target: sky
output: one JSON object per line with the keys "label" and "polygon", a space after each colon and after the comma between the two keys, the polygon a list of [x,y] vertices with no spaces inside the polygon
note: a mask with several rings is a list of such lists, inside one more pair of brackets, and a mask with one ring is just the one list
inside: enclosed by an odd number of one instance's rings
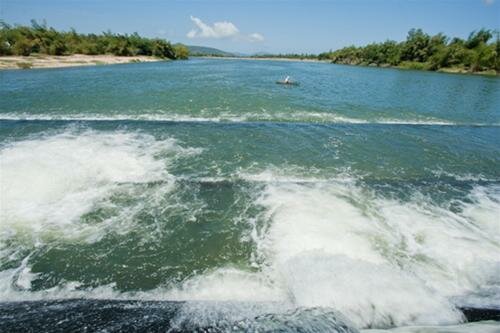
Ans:
{"label": "sky", "polygon": [[449,36],[466,38],[471,31],[483,28],[500,30],[500,0],[63,0],[62,0],[0,0],[0,19],[9,24],[29,24],[31,19],[46,20],[47,24],[59,30],[74,28],[81,33],[98,33],[110,30],[116,33],[138,33],[143,36],[164,38],[171,42],[214,47],[227,51],[249,54],[256,53],[319,53],[351,45],[364,45],[371,42],[379,42],[389,39],[400,41],[404,40],[410,28],[421,28],[429,34],[444,33]]}

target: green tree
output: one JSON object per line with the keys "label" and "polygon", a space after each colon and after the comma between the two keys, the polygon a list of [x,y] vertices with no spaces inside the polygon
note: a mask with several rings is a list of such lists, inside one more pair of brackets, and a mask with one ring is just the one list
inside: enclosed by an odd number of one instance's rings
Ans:
{"label": "green tree", "polygon": [[420,29],[411,29],[408,34],[407,39],[403,47],[401,56],[402,60],[422,62],[426,61],[428,57],[428,49],[430,41],[430,37],[426,34]]}
{"label": "green tree", "polygon": [[189,49],[184,45],[180,44],[176,44],[174,47],[174,52],[177,60],[178,59],[188,59],[189,55]]}
{"label": "green tree", "polygon": [[[110,53],[119,56],[133,56],[137,55],[156,56],[163,58],[176,59],[176,52],[169,42],[159,39],[150,39],[142,37],[135,33],[131,35],[125,35],[113,34],[110,30],[99,35],[95,34],[79,34],[73,29],[67,32],[60,32],[47,26],[46,22],[40,23],[32,19],[31,26],[11,26],[0,20],[0,55],[29,55],[32,53],[37,53],[55,55],[63,55],[79,53],[86,54],[101,54]],[[182,49],[178,52],[182,56]]]}
{"label": "green tree", "polygon": [[498,74],[500,71],[500,32],[496,30],[495,35],[496,33],[495,51],[495,69]]}
{"label": "green tree", "polygon": [[160,39],[155,39],[153,40],[152,49],[152,55],[157,57],[175,59],[175,54],[170,43]]}
{"label": "green tree", "polygon": [[490,30],[482,29],[481,30],[472,32],[469,36],[468,40],[466,41],[465,46],[470,49],[472,49],[478,46],[482,43],[486,44],[492,37],[492,33]]}
{"label": "green tree", "polygon": [[22,37],[18,38],[12,48],[13,54],[17,55],[28,56],[31,54],[32,47],[32,43],[27,39]]}
{"label": "green tree", "polygon": [[[318,59],[328,59],[335,63],[357,65],[374,65],[382,66],[386,65],[399,66],[406,68],[436,70],[452,67],[464,71],[500,71],[500,40],[498,31],[493,32],[485,29],[472,32],[466,41],[460,38],[449,38],[441,33],[431,36],[425,33],[420,29],[411,29],[405,41],[400,43],[392,41],[386,41],[382,43],[372,43],[362,47],[349,46],[341,49],[320,54]],[[495,33],[496,40],[491,42]]]}

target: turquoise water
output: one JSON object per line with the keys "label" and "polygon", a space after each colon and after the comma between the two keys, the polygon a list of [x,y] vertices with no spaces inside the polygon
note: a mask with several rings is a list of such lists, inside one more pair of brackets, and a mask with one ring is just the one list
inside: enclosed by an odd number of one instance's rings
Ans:
{"label": "turquoise water", "polygon": [[[324,309],[338,311],[356,328],[383,328],[412,325],[457,325],[465,320],[458,308],[469,306],[500,308],[500,82],[497,78],[295,62],[194,59],[188,61],[0,72],[0,298],[4,301],[71,298],[104,298],[224,302],[219,310],[191,310],[188,317],[195,322],[228,316],[234,320],[297,309]],[[274,84],[288,74],[301,85],[290,87]]]}

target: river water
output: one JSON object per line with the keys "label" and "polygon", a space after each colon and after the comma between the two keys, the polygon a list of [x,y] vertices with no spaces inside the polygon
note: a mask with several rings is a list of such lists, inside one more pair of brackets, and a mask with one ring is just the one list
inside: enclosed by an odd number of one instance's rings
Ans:
{"label": "river water", "polygon": [[[416,330],[425,325],[430,332],[499,331],[499,322],[485,321],[466,325],[461,307],[500,309],[500,82],[499,78],[297,62],[196,59],[187,61],[0,72],[0,302],[0,315],[10,330],[23,321],[6,310],[11,301],[57,300],[64,309],[64,299],[101,300],[143,300],[138,307],[146,311],[152,304],[177,304],[175,312],[164,312],[172,331],[210,328],[218,331],[259,330],[352,332],[371,329]],[[285,86],[274,83],[288,74],[301,85]],[[101,327],[112,331],[124,318],[113,317]],[[46,310],[44,319],[57,314]]]}

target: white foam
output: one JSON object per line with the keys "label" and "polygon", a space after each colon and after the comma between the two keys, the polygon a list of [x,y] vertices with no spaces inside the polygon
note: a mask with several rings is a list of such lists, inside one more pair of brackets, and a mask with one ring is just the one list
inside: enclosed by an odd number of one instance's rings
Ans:
{"label": "white foam", "polygon": [[451,173],[446,171],[442,169],[439,169],[435,170],[427,170],[429,171],[434,175],[441,178],[442,177],[450,178],[454,179],[458,181],[462,181],[466,182],[470,181],[475,182],[481,181],[486,182],[495,182],[495,178],[489,178],[481,174],[464,173],[462,174]]}
{"label": "white foam", "polygon": [[273,302],[286,300],[284,291],[277,288],[264,276],[260,274],[248,272],[233,268],[222,268],[188,280],[180,286],[167,291],[162,295],[167,299],[174,300],[207,301],[238,301],[245,302],[249,301],[256,302]]}
{"label": "white foam", "polygon": [[360,327],[376,326],[381,327],[400,326],[406,324],[448,324],[462,321],[462,315],[444,297],[437,295],[431,290],[425,287],[420,280],[398,268],[387,264],[375,264],[365,260],[353,259],[344,255],[333,255],[320,251],[312,251],[306,253],[302,253],[286,261],[279,268],[285,282],[294,297],[294,303],[299,306],[306,307],[327,307],[335,309],[341,312]]}
{"label": "white foam", "polygon": [[331,306],[343,312],[359,326],[398,324],[438,324],[458,322],[462,318],[448,299],[455,295],[466,294],[478,289],[485,283],[500,283],[495,274],[500,264],[500,246],[487,231],[494,227],[499,228],[499,221],[489,214],[483,215],[485,211],[498,209],[498,203],[480,196],[481,203],[473,206],[481,212],[481,219],[488,222],[485,229],[465,214],[455,214],[435,206],[421,198],[416,202],[404,203],[375,196],[349,184],[336,183],[302,184],[286,184],[274,183],[268,186],[260,202],[269,208],[268,213],[273,222],[267,236],[263,239],[273,265],[290,291],[297,305],[312,306]]}
{"label": "white foam", "polygon": [[161,286],[149,291],[123,292],[118,291],[114,283],[93,288],[82,288],[80,283],[72,281],[61,281],[56,287],[35,291],[30,290],[32,281],[38,276],[30,271],[28,258],[27,256],[19,267],[0,271],[0,299],[4,301],[38,300],[43,299],[60,299],[77,298],[159,300],[177,301],[244,302],[268,302],[273,303],[286,300],[286,292],[276,287],[274,283],[261,274],[248,272],[229,267],[223,268],[194,277],[177,286],[169,287]]}
{"label": "white foam", "polygon": [[325,183],[330,183],[334,181],[337,183],[352,183],[354,180],[348,167],[344,170],[337,169],[335,178],[331,177],[326,178],[322,174],[322,170],[314,168],[310,168],[306,169],[302,167],[293,165],[288,165],[286,168],[273,166],[269,166],[263,170],[254,170],[253,165],[249,168],[241,168],[236,172],[236,176],[241,179],[251,182],[270,184],[276,184],[281,183],[288,184],[292,183],[301,184],[312,183],[316,184]]}
{"label": "white foam", "polygon": [[361,259],[376,263],[380,263],[384,259],[372,249],[370,242],[363,236],[364,232],[372,235],[375,230],[371,224],[367,223],[362,213],[347,200],[350,193],[350,186],[331,186],[331,184],[314,184],[309,186],[292,183],[269,185],[258,203],[268,208],[268,218],[274,220],[265,241],[267,248],[275,261],[282,263],[295,256],[307,251],[316,250],[321,250],[333,255],[351,253],[353,258]]}
{"label": "white foam", "polygon": [[[32,281],[36,278],[37,274],[31,272],[31,269],[28,264],[30,256],[27,256],[22,260],[20,265],[18,268],[5,270],[0,272],[0,290],[2,290],[4,294],[13,288],[20,290],[30,290]],[[4,299],[6,295],[3,295],[2,299]]]}
{"label": "white foam", "polygon": [[[488,232],[491,225],[482,226],[475,218],[491,222],[491,215],[467,212],[453,213],[439,207],[418,194],[411,202],[402,202],[381,197],[356,185],[348,179],[343,181],[327,180],[315,182],[308,178],[302,179],[268,170],[254,175],[238,173],[247,180],[267,183],[257,203],[267,208],[263,218],[270,221],[267,229],[256,231],[252,238],[256,241],[259,254],[266,261],[260,267],[260,273],[224,268],[189,279],[180,286],[161,293],[166,299],[187,300],[246,301],[271,301],[280,302],[288,307],[330,307],[340,311],[359,327],[375,326],[380,327],[408,325],[447,325],[463,321],[463,315],[456,309],[454,301],[465,305],[472,294],[486,284],[500,284],[498,277],[500,246]],[[480,211],[498,208],[494,197],[477,189],[475,208]],[[489,295],[484,299],[474,298],[475,306],[488,306],[495,295]]]}
{"label": "white foam", "polygon": [[[391,261],[411,271],[422,279],[427,285],[445,296],[451,296],[476,290],[489,279],[500,263],[500,246],[495,240],[497,235],[488,233],[487,229],[480,226],[472,219],[463,214],[458,214],[434,205],[423,198],[419,198],[418,202],[402,203],[380,199],[376,202],[384,227],[379,240],[389,245],[391,256]],[[496,223],[499,228],[498,221],[492,220],[491,223]]]}
{"label": "white foam", "polygon": [[487,233],[489,237],[495,238],[500,243],[500,186],[496,186],[482,187],[475,187],[469,197],[471,201],[470,203],[464,204],[463,214],[468,220],[473,221],[476,226]]}
{"label": "white foam", "polygon": [[500,322],[490,321],[482,321],[484,322],[469,323],[458,325],[436,326],[408,326],[396,328],[388,329],[367,329],[359,331],[362,333],[496,333],[500,332]]}
{"label": "white foam", "polygon": [[[61,282],[58,286],[38,291],[29,290],[28,285],[21,286],[17,278],[18,269],[9,269],[0,271],[0,299],[5,302],[10,301],[29,301],[38,300],[61,299],[79,298],[98,299],[106,299],[135,298],[134,294],[121,293],[117,291],[114,284],[106,285],[93,288],[81,288],[81,284],[76,282]],[[35,276],[28,277],[27,283],[31,283]]]}
{"label": "white foam", "polygon": [[188,122],[219,122],[221,118],[215,117],[196,117],[172,113],[166,114],[159,113],[159,114],[154,113],[148,114],[149,113],[133,114],[114,114],[110,115],[90,114],[58,115],[60,114],[40,114],[18,113],[9,113],[0,115],[0,120],[16,120],[39,121],[132,121],[136,120],[141,121],[165,121]]}
{"label": "white foam", "polygon": [[455,213],[441,208],[419,195],[410,203],[386,199],[355,186],[353,182],[319,181],[283,176],[268,170],[252,176],[243,174],[246,180],[268,183],[259,203],[268,208],[265,217],[271,221],[270,229],[261,237],[259,246],[270,267],[263,267],[263,274],[270,276],[277,290],[285,290],[287,299],[297,306],[328,306],[340,310],[361,327],[418,324],[447,324],[460,322],[462,317],[452,302],[453,296],[470,294],[486,283],[500,284],[497,274],[500,263],[500,247],[491,231],[500,226],[494,217],[498,209],[498,195],[479,189],[473,192],[474,203],[465,205],[466,209],[461,213]]}
{"label": "white foam", "polygon": [[[173,178],[168,172],[165,160],[155,157],[159,154],[171,152],[181,152],[182,148],[172,139],[158,141],[150,136],[124,132],[104,133],[90,131],[79,133],[69,131],[58,135],[34,138],[5,145],[0,152],[0,190],[1,194],[0,221],[0,231],[4,234],[25,231],[36,234],[52,232],[67,236],[82,236],[81,228],[93,227],[79,224],[79,220],[82,215],[91,211],[96,203],[103,201],[124,186],[159,181],[165,181],[165,187],[173,187]],[[194,153],[186,149],[184,153]]]}
{"label": "white foam", "polygon": [[115,114],[109,115],[93,114],[89,113],[69,115],[65,114],[57,114],[7,113],[0,114],[0,121],[5,120],[57,121],[146,121],[155,122],[159,121],[170,122],[266,122],[302,122],[342,124],[418,125],[433,126],[476,126],[499,127],[500,123],[465,123],[432,118],[426,119],[400,119],[386,118],[366,119],[346,117],[332,112],[321,112],[292,110],[288,112],[252,112],[242,113],[216,112],[212,115],[205,115],[205,110],[201,110],[201,114],[198,116],[168,112],[154,112],[150,113],[144,112],[140,114]]}
{"label": "white foam", "polygon": [[[227,267],[197,275],[176,286],[164,287],[142,293],[117,293],[113,286],[103,286],[101,292],[105,297],[195,301],[278,302],[285,308],[302,307],[330,307],[340,311],[359,327],[379,327],[411,325],[447,325],[462,322],[463,318],[456,305],[490,306],[499,297],[500,247],[497,230],[500,226],[497,216],[500,199],[498,188],[493,186],[475,188],[460,212],[453,212],[438,206],[429,199],[417,192],[410,201],[400,201],[383,197],[361,187],[351,177],[342,180],[300,177],[293,171],[289,172],[270,169],[253,175],[243,172],[237,173],[240,178],[265,184],[264,189],[256,203],[266,208],[261,218],[269,222],[253,234],[259,257],[264,258],[257,271]],[[69,282],[51,290],[31,293],[30,297],[95,297],[95,290],[79,290],[77,286]],[[14,275],[21,276],[19,285],[29,287],[32,276],[26,265],[12,272],[0,272],[0,281],[12,281]],[[19,292],[6,285],[4,297],[19,299]],[[487,287],[491,285],[485,297],[476,296]],[[20,292],[27,298],[28,293]]]}

